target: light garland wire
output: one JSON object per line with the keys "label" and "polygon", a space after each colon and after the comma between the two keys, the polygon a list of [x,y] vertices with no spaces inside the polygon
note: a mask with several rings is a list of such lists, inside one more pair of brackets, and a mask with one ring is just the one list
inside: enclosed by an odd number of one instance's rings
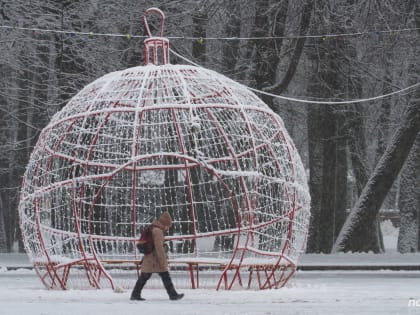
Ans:
{"label": "light garland wire", "polygon": [[[320,101],[296,98],[279,95],[274,94],[243,85],[248,89],[256,93],[266,95],[272,97],[290,101],[302,103],[313,104],[335,105],[339,105],[359,103],[365,102],[372,101],[388,97],[393,95],[402,93],[420,86],[420,82],[419,82],[412,85],[396,91],[389,93],[373,97],[360,99],[351,100],[343,101]],[[179,54],[170,48],[170,52],[187,62],[195,66],[200,67],[200,65]]]}
{"label": "light garland wire", "polygon": [[[290,39],[313,38],[321,38],[324,40],[328,38],[360,36],[365,35],[377,35],[386,34],[395,35],[404,32],[420,31],[420,28],[405,28],[403,29],[399,29],[375,31],[371,31],[348,33],[322,34],[320,35],[299,35],[277,36],[248,37],[205,37],[207,38],[188,36],[168,36],[165,38],[172,39],[199,40],[200,42],[208,40],[256,40],[279,39]],[[143,35],[138,35],[115,33],[107,33],[85,32],[68,30],[46,29],[31,27],[24,27],[5,25],[0,25],[0,28],[7,29],[28,31],[37,32],[46,32],[62,34],[80,35],[89,36],[123,37],[130,39],[133,38],[146,38],[149,36]]]}
{"label": "light garland wire", "polygon": [[[279,36],[273,37],[269,36],[263,37],[206,37],[205,39],[201,37],[171,36],[165,37],[169,39],[177,39],[198,40],[202,42],[205,40],[256,40],[279,39],[321,38],[325,41],[327,38],[357,36],[372,34],[391,34],[391,35],[403,32],[419,31],[420,28],[407,28],[403,29],[399,29],[379,31],[372,31],[349,33],[335,34],[313,35],[285,36]],[[265,95],[276,98],[294,102],[310,104],[339,105],[359,103],[377,100],[405,92],[420,86],[420,82],[393,92],[368,98],[348,100],[344,101],[323,101],[303,99],[279,95],[260,90],[246,86],[246,88],[256,93]],[[84,35],[92,37],[95,36],[118,37],[126,37],[127,39],[138,38],[146,38],[149,36],[139,35],[107,33],[81,32],[62,30],[46,29],[0,25],[0,28],[7,29],[20,30],[36,32],[47,32],[63,34]],[[187,62],[195,66],[200,67],[200,65],[177,53],[170,48],[170,52]]]}

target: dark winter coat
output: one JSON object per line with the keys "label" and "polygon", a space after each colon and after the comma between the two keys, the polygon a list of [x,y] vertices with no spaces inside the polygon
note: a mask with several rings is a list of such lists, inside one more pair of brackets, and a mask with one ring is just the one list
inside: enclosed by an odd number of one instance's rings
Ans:
{"label": "dark winter coat", "polygon": [[164,232],[165,228],[158,220],[154,220],[152,224],[153,224],[152,234],[154,243],[154,248],[151,253],[144,256],[141,268],[141,271],[147,273],[155,273],[164,272],[168,271],[168,261],[166,253],[164,247]]}

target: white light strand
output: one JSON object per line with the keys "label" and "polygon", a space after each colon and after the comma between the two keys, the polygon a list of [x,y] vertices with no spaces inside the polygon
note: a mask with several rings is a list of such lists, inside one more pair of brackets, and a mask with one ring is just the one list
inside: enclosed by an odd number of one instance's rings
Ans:
{"label": "white light strand", "polygon": [[389,93],[373,97],[360,99],[341,101],[321,101],[302,99],[294,98],[285,96],[277,95],[249,87],[246,87],[252,91],[261,94],[290,101],[303,103],[314,104],[337,105],[351,104],[372,101],[388,97],[393,95],[402,93],[420,86],[420,82],[417,83],[402,89]]}
{"label": "white light strand", "polygon": [[[404,29],[398,29],[394,30],[362,32],[337,34],[312,35],[292,36],[264,37],[213,37],[208,37],[204,38],[200,37],[171,36],[165,38],[172,39],[207,40],[242,40],[277,39],[288,39],[311,38],[321,38],[325,40],[326,38],[350,36],[357,36],[371,34],[395,34],[403,32],[419,31],[420,28],[408,28]],[[249,87],[247,89],[259,94],[290,101],[302,103],[313,104],[338,105],[351,104],[372,101],[384,98],[410,90],[420,86],[420,82],[417,83],[402,89],[389,93],[369,98],[344,101],[323,101],[303,99],[296,98],[278,95],[267,92]],[[126,34],[104,33],[84,32],[80,32],[65,30],[44,29],[36,28],[23,27],[0,25],[0,29],[22,30],[40,32],[49,32],[63,34],[68,34],[94,36],[119,37],[126,37],[127,39],[136,38],[146,38],[149,36],[145,36]],[[202,66],[199,65],[170,49],[171,53],[193,65],[200,67]]]}
{"label": "white light strand", "polygon": [[62,34],[82,35],[93,36],[97,36],[118,37],[126,37],[130,36],[130,38],[145,38],[148,36],[142,36],[126,34],[105,33],[83,32],[79,32],[68,30],[43,29],[37,28],[19,27],[3,25],[0,25],[0,28],[6,29],[19,30],[38,32],[46,32]]}
{"label": "white light strand", "polygon": [[[253,88],[243,85],[248,89],[256,93],[266,95],[272,97],[290,101],[302,103],[313,104],[335,105],[339,105],[359,103],[365,102],[372,101],[388,97],[393,95],[402,93],[420,86],[420,82],[419,82],[412,85],[396,91],[389,93],[373,97],[360,99],[341,101],[322,101],[303,99],[296,98],[279,95],[274,94]],[[187,62],[195,66],[200,67],[200,65],[190,60],[174,51],[174,50],[170,49],[170,52]]]}
{"label": "white light strand", "polygon": [[[286,39],[316,38],[321,38],[324,40],[328,38],[345,37],[368,35],[378,35],[385,34],[396,35],[400,33],[407,32],[419,31],[420,28],[405,28],[403,29],[399,29],[375,31],[371,31],[348,33],[322,34],[318,35],[298,35],[276,36],[248,37],[207,37],[175,36],[169,36],[165,38],[172,39],[199,40],[199,41],[214,40],[253,40]],[[30,31],[35,32],[46,32],[62,34],[67,34],[89,36],[121,37],[132,38],[146,38],[149,36],[142,35],[138,35],[114,33],[107,33],[85,32],[69,30],[45,29],[30,27],[24,27],[5,25],[0,25],[0,28],[6,29]]]}

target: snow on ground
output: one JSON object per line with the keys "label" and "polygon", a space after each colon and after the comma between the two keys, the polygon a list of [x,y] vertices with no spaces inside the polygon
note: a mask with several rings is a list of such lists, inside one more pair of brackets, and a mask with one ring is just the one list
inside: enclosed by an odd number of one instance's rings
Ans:
{"label": "snow on ground", "polygon": [[[210,289],[178,289],[185,294],[184,300],[170,301],[162,288],[156,289],[145,288],[142,295],[148,300],[140,302],[129,301],[130,291],[116,293],[109,289],[95,290],[72,290],[62,291],[45,289],[33,270],[20,269],[14,270],[7,270],[6,266],[25,266],[29,264],[26,256],[19,254],[0,254],[0,315],[90,315],[95,314],[106,315],[157,314],[161,315],[192,314],[214,315],[225,314],[252,315],[284,314],[361,315],[377,315],[420,314],[420,271],[389,271],[385,270],[373,271],[299,271],[284,289],[257,291],[250,290],[218,291]],[[391,249],[385,254],[376,255],[370,254],[304,255],[301,260],[301,266],[344,265],[420,265],[420,254],[399,254]]]}
{"label": "snow on ground", "polygon": [[109,289],[97,290],[75,290],[61,291],[44,289],[32,270],[7,271],[0,273],[0,314],[49,315],[91,314],[112,315],[122,314],[126,315],[135,314],[212,314],[264,315],[271,314],[378,314],[420,314],[420,306],[409,306],[410,303],[415,304],[420,297],[420,272],[391,272],[387,271],[365,272],[361,271],[343,272],[299,272],[287,287],[276,290],[254,291],[223,291],[197,289],[182,290],[185,295],[184,299],[179,301],[169,301],[163,289],[144,289],[143,296],[148,300],[140,302],[129,301],[130,292],[116,293]]}
{"label": "snow on ground", "polygon": [[[116,293],[109,289],[95,290],[72,290],[62,291],[45,289],[33,270],[20,269],[8,271],[5,265],[23,265],[27,263],[22,259],[22,255],[0,254],[0,291],[0,314],[27,315],[68,315],[99,314],[103,315],[158,314],[212,314],[264,315],[273,314],[349,314],[353,315],[366,314],[420,314],[420,271],[299,271],[286,287],[281,289],[258,291],[250,290],[218,291],[210,289],[178,289],[186,295],[182,301],[170,301],[162,288],[155,289],[145,288],[142,295],[148,300],[141,302],[129,302],[130,290],[120,293]],[[350,261],[364,261],[374,263],[370,254],[343,254],[330,257],[330,264],[340,264],[347,256]],[[388,256],[403,262],[408,258],[420,265],[420,254],[402,255],[393,254]],[[316,259],[316,255],[305,256],[307,263],[315,265],[323,259]],[[387,255],[379,255],[380,261],[386,260]]]}

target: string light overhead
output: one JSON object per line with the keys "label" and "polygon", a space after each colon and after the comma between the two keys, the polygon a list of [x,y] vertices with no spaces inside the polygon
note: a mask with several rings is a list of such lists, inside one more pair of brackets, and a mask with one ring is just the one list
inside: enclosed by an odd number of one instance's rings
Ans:
{"label": "string light overhead", "polygon": [[[310,104],[336,105],[341,105],[359,103],[377,100],[406,92],[420,86],[420,82],[419,82],[393,92],[368,98],[347,100],[341,101],[317,100],[312,100],[278,95],[246,86],[247,89],[256,93],[266,95],[272,97],[294,102]],[[170,52],[178,57],[191,64],[195,66],[200,67],[200,65],[170,49]]]}
{"label": "string light overhead", "polygon": [[[370,31],[347,33],[304,35],[271,36],[251,37],[205,37],[207,38],[190,36],[167,36],[168,39],[174,40],[178,39],[187,40],[196,40],[203,44],[205,41],[222,40],[228,41],[239,40],[270,40],[285,39],[289,40],[307,38],[319,38],[325,41],[329,38],[339,38],[360,36],[367,35],[388,35],[395,36],[401,33],[406,33],[418,31],[420,30],[420,28],[405,28],[403,29],[398,29],[375,31]],[[85,32],[69,30],[46,29],[31,27],[25,27],[4,25],[0,25],[0,29],[9,29],[23,31],[31,31],[33,36],[37,32],[76,35],[95,37],[124,37],[128,39],[144,39],[149,36],[144,35],[135,35],[128,33],[124,34],[118,33]]]}
{"label": "string light overhead", "polygon": [[[266,36],[258,37],[210,37],[172,36],[167,36],[168,39],[181,40],[194,40],[203,45],[205,41],[222,40],[228,41],[239,40],[248,40],[252,41],[259,40],[272,40],[281,39],[292,40],[304,38],[319,39],[324,43],[331,38],[340,38],[360,36],[371,35],[380,36],[384,35],[395,36],[401,33],[418,32],[420,28],[412,28],[396,29],[377,31],[370,31],[347,33],[311,35]],[[249,87],[246,88],[256,93],[293,102],[311,104],[337,105],[341,105],[359,103],[373,101],[410,91],[420,86],[420,81],[414,84],[389,93],[367,98],[338,101],[324,100],[314,100],[278,95]],[[138,35],[114,33],[86,32],[81,32],[70,30],[44,29],[31,27],[22,27],[16,26],[0,25],[0,29],[11,29],[17,31],[30,31],[35,38],[37,32],[85,36],[92,38],[96,37],[117,38],[126,38],[127,40],[136,39],[145,39],[149,36],[143,35]],[[170,49],[171,53],[191,64],[197,66],[201,66]]]}

